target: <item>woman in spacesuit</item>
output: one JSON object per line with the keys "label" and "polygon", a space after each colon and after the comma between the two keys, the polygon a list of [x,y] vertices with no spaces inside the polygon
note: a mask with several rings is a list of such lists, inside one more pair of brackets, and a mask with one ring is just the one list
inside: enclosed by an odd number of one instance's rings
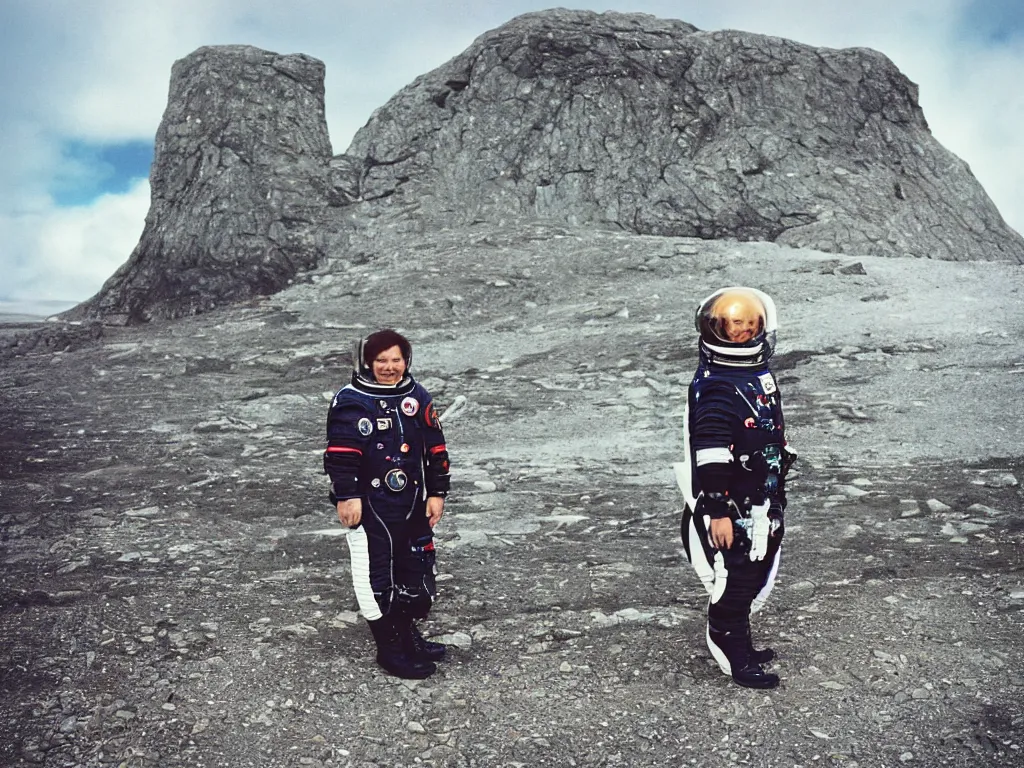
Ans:
{"label": "woman in spacesuit", "polygon": [[327,446],[323,455],[324,468],[331,480],[330,498],[341,523],[352,529],[348,535],[353,585],[362,615],[367,619],[376,643],[378,664],[392,675],[420,680],[432,674],[447,652],[444,645],[423,639],[414,621],[427,617],[435,596],[435,553],[432,530],[442,516],[449,487],[449,458],[442,429],[429,392],[410,376],[412,346],[404,336],[388,328],[362,339],[355,349],[352,380],[334,396],[327,419]]}

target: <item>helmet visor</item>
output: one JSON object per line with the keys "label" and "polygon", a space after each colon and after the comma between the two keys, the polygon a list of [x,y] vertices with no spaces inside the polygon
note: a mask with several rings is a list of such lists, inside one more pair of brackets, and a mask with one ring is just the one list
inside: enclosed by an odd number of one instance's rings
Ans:
{"label": "helmet visor", "polygon": [[763,301],[752,289],[742,288],[733,288],[719,291],[703,303],[698,314],[698,326],[706,341],[744,344],[752,341],[765,331],[767,317],[767,312]]}
{"label": "helmet visor", "polygon": [[777,324],[777,318],[774,302],[766,293],[753,288],[734,286],[716,291],[703,300],[697,308],[695,324],[701,340],[702,349],[715,355],[719,362],[738,365],[765,361],[774,355]]}

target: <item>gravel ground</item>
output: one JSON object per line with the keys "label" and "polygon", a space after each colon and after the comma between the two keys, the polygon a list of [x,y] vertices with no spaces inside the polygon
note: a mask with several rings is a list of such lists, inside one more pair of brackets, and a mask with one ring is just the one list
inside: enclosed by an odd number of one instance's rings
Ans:
{"label": "gravel ground", "polygon": [[[355,236],[361,264],[328,263],[280,295],[177,323],[67,334],[65,348],[25,343],[0,366],[0,765],[87,766],[863,766],[1015,766],[1024,743],[1022,454],[1010,409],[1024,392],[1020,267],[841,256],[767,246],[556,229],[481,227],[429,235]],[[681,452],[681,415],[695,360],[691,314],[696,301],[721,284],[754,283],[776,297],[782,324],[776,369],[800,461],[792,487],[782,571],[769,607],[755,619],[755,638],[776,648],[782,687],[770,693],[741,689],[720,674],[703,645],[703,592],[682,557],[678,531],[681,503],[670,468]],[[414,373],[432,390],[444,416],[454,467],[453,494],[439,533],[440,599],[425,629],[453,646],[438,674],[422,683],[392,679],[373,665],[372,642],[350,591],[346,546],[328,504],[319,462],[328,394],[344,382],[352,339],[385,324],[404,329],[415,343]]]}

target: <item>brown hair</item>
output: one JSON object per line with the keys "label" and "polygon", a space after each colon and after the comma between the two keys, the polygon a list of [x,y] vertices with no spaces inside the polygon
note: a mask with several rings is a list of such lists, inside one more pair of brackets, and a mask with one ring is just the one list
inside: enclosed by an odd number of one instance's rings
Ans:
{"label": "brown hair", "polygon": [[402,335],[392,329],[383,329],[368,336],[363,345],[363,363],[372,370],[373,362],[380,353],[394,346],[398,346],[407,366],[410,364],[412,351],[411,343]]}

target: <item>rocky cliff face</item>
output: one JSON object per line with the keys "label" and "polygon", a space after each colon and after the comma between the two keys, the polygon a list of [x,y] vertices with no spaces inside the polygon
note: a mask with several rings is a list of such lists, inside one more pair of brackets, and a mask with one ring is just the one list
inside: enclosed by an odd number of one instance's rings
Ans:
{"label": "rocky cliff face", "polygon": [[867,49],[830,50],[738,31],[702,32],[688,24],[641,15],[559,10],[524,15],[478,38],[467,51],[412,83],[373,115],[346,153],[363,163],[359,192],[366,201],[392,196],[419,201],[423,210],[448,220],[535,218],[618,227],[637,233],[769,241],[836,252],[971,260],[1006,259],[1024,263],[1024,240],[1005,223],[966,165],[931,137],[913,85],[884,55]]}
{"label": "rocky cliff face", "polygon": [[326,236],[323,215],[327,205],[327,176],[331,150],[324,112],[324,64],[303,54],[283,56],[246,46],[203,47],[173,65],[168,105],[157,134],[151,175],[152,201],[142,237],[131,257],[86,304],[74,313],[136,322],[195,314],[218,305],[280,290],[298,271],[315,265],[324,251]]}
{"label": "rocky cliff face", "polygon": [[644,15],[555,10],[521,16],[479,38],[465,53],[418,79],[375,112],[345,154],[332,158],[324,114],[323,63],[303,55],[284,56],[244,46],[203,48],[175,64],[151,176],[153,202],[140,243],[128,261],[95,296],[71,314],[132,322],[196,314],[212,307],[282,289],[297,272],[320,263],[325,254],[348,260],[339,236],[370,220],[370,251],[384,248],[395,233],[479,222],[541,221],[619,229],[640,234],[761,240],[840,253],[1024,262],[1024,240],[1005,223],[965,164],[931,138],[913,86],[885,56],[870,50],[820,50],[777,38],[732,31],[705,33],[688,24]]}

